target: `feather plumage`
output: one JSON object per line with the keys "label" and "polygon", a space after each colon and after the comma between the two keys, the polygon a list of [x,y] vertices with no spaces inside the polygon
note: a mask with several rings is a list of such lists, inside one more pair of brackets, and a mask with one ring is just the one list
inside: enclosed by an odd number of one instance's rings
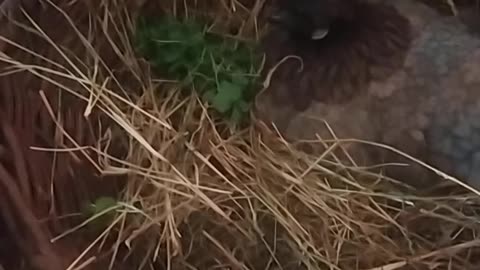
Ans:
{"label": "feather plumage", "polygon": [[[305,29],[316,29],[315,21],[322,22],[318,27],[328,29],[328,34],[321,40],[312,40],[306,35],[294,34],[295,27],[274,26],[264,39],[267,59],[265,69],[272,68],[279,60],[288,55],[296,55],[303,60],[302,70],[298,70],[299,60],[289,60],[278,67],[268,89],[257,98],[257,114],[262,120],[276,124],[288,139],[295,140],[314,139],[317,133],[324,139],[333,138],[324,124],[325,120],[339,138],[368,140],[392,146],[460,178],[475,186],[480,187],[480,68],[480,40],[456,17],[443,16],[420,2],[408,0],[375,1],[349,0],[298,0],[290,2],[291,6],[282,6],[286,10],[310,10],[295,18],[304,21],[296,25],[312,24]],[[407,160],[393,153],[357,144],[350,144],[348,150],[360,164],[371,165],[381,162],[406,162]],[[409,168],[386,170],[393,177],[417,185],[432,179],[432,174],[418,166],[413,165]],[[307,18],[316,14],[328,17],[320,19]]]}

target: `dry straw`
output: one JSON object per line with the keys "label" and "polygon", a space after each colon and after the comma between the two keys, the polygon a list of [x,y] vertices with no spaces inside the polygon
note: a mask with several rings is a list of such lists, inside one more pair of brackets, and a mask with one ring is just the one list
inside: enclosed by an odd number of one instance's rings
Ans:
{"label": "dry straw", "polygon": [[[340,163],[327,152],[319,156],[307,155],[283,139],[278,133],[257,122],[242,130],[231,130],[226,124],[207,113],[208,109],[194,94],[186,98],[180,94],[175,83],[151,74],[147,66],[133,51],[129,37],[134,29],[135,3],[124,6],[122,1],[103,0],[91,21],[92,27],[89,33],[77,30],[75,17],[68,17],[72,35],[77,35],[89,54],[83,59],[72,59],[68,48],[54,43],[34,20],[30,21],[31,30],[44,38],[55,58],[29,51],[20,44],[15,45],[25,53],[52,63],[60,59],[63,64],[50,64],[49,68],[22,63],[6,55],[1,55],[0,59],[15,69],[26,70],[85,102],[85,118],[95,109],[113,121],[112,127],[104,127],[104,136],[95,148],[87,147],[100,155],[102,159],[92,161],[103,174],[127,175],[128,183],[117,208],[118,216],[95,243],[112,246],[111,261],[121,262],[126,253],[121,251],[126,246],[140,259],[138,268],[145,266],[149,269],[399,269],[475,269],[480,241],[476,239],[479,229],[475,195],[467,193],[437,197],[420,196],[389,181],[380,175],[373,175],[374,181],[361,181],[345,170],[362,173],[363,168],[349,167]],[[222,31],[222,26],[238,25],[242,29],[240,37],[246,39],[258,39],[262,25],[257,19],[264,1],[243,1],[245,5],[235,1],[172,1],[164,1],[163,10],[176,14],[212,13],[219,21],[214,31]],[[102,53],[92,45],[92,37],[102,40],[118,60],[115,67],[104,61]],[[121,156],[112,155],[109,149],[124,146],[128,154]],[[53,239],[59,239],[83,226],[82,224]],[[322,142],[332,149],[339,146],[339,142]],[[49,7],[50,12],[65,13],[59,8]],[[86,149],[78,145],[74,151],[87,153]],[[105,241],[104,236],[114,234],[114,240]],[[74,262],[69,269],[79,269],[80,265]],[[438,172],[450,180],[456,180]]]}

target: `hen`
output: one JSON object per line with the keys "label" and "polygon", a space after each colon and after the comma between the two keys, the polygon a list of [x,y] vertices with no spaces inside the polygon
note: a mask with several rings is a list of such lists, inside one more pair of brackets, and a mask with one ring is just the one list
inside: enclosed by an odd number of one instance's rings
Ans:
{"label": "hen", "polygon": [[[309,140],[317,138],[316,134],[324,140],[333,138],[329,126],[339,139],[357,139],[389,145],[402,151],[462,180],[474,187],[480,187],[480,39],[457,17],[442,16],[424,4],[410,0],[298,0],[294,1],[280,0],[275,3],[276,10],[269,18],[272,28],[263,40],[266,57],[265,70],[273,70],[269,86],[256,98],[256,115],[261,121],[274,123],[282,134],[289,140]],[[430,184],[433,176],[431,172],[393,152],[351,141],[343,146],[359,165],[373,165],[383,162],[409,162],[411,166],[406,167],[390,166],[385,170],[388,175],[413,185]]]}

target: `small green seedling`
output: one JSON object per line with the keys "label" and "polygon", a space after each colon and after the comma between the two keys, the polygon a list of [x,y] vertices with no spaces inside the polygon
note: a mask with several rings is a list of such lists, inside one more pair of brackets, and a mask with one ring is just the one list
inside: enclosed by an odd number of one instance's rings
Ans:
{"label": "small green seedling", "polygon": [[[83,215],[87,218],[95,218],[88,224],[91,229],[98,230],[102,230],[109,226],[113,220],[115,216],[115,210],[107,211],[109,209],[117,206],[117,202],[114,198],[108,197],[101,197],[96,199],[94,203],[90,203],[85,206],[83,210]],[[94,216],[99,215],[98,218]],[[108,211],[105,213],[101,212]]]}
{"label": "small green seedling", "polygon": [[205,25],[193,20],[180,21],[172,17],[152,18],[141,17],[138,23],[135,40],[137,51],[150,62],[155,70],[182,83],[184,89],[195,89],[204,101],[208,102],[218,112],[237,123],[241,122],[246,119],[255,95],[256,83],[256,69],[259,65],[260,59],[253,48],[246,43],[237,41],[218,35],[205,32]]}

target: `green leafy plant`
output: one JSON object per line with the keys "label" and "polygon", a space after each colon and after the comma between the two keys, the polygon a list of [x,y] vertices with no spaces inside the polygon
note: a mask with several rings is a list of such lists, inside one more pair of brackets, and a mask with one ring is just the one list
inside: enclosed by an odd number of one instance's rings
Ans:
{"label": "green leafy plant", "polygon": [[255,71],[260,59],[253,48],[245,42],[241,42],[205,31],[206,25],[194,20],[179,21],[172,17],[152,18],[141,17],[137,25],[135,42],[137,51],[150,62],[154,69],[182,83],[185,89],[196,89],[202,98],[209,103],[219,112],[237,123],[244,120],[249,111],[255,95],[256,83]]}

